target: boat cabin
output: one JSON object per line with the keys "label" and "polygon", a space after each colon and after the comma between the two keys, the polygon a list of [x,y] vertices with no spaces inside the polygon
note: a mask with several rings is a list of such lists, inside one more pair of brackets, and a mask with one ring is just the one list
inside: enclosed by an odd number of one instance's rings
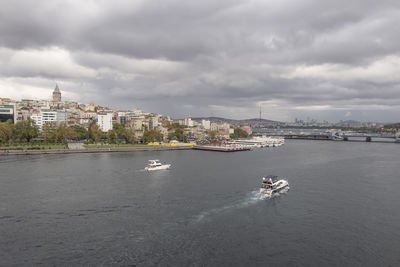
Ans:
{"label": "boat cabin", "polygon": [[273,188],[273,186],[276,181],[278,176],[273,175],[269,175],[265,177],[263,177],[262,186],[262,188]]}
{"label": "boat cabin", "polygon": [[148,166],[151,167],[161,166],[162,165],[160,161],[158,160],[149,160]]}

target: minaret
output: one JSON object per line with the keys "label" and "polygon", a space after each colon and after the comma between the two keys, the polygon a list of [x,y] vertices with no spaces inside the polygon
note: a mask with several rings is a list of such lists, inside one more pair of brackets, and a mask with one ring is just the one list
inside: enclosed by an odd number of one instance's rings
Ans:
{"label": "minaret", "polygon": [[53,102],[61,102],[61,93],[59,89],[58,84],[56,84],[56,86],[53,92]]}

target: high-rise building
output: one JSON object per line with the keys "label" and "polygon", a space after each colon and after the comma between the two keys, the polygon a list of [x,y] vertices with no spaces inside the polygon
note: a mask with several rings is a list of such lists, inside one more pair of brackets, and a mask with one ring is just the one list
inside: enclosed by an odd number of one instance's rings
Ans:
{"label": "high-rise building", "polygon": [[112,121],[112,113],[99,113],[97,116],[97,124],[99,127],[103,132],[107,132],[113,128]]}
{"label": "high-rise building", "polygon": [[16,106],[14,105],[0,105],[0,122],[5,122],[9,120],[10,120],[14,123],[16,123],[16,117],[17,115],[16,110]]}
{"label": "high-rise building", "polygon": [[56,84],[56,86],[53,92],[53,102],[61,102],[61,93],[59,89],[58,84]]}

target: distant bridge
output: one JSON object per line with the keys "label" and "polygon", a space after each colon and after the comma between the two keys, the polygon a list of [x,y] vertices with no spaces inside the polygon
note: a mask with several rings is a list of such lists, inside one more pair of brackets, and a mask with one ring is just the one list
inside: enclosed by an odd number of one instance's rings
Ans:
{"label": "distant bridge", "polygon": [[265,134],[269,136],[282,136],[286,139],[294,139],[317,140],[324,140],[345,141],[349,141],[384,142],[389,143],[391,138],[393,142],[400,143],[400,132],[393,134],[386,134],[388,133],[380,134],[359,133],[351,132],[343,132],[317,131],[313,131],[287,130],[272,129],[270,130],[264,129],[264,131],[259,131],[259,129],[255,129],[254,132],[256,133]]}

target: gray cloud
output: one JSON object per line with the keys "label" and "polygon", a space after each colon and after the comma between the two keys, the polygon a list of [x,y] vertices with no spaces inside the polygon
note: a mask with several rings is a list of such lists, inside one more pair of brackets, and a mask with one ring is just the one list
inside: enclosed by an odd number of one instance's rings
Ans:
{"label": "gray cloud", "polygon": [[[100,104],[123,108],[136,107],[177,117],[210,115],[243,118],[256,116],[259,103],[266,110],[265,117],[270,119],[291,120],[295,117],[306,116],[330,120],[351,119],[391,121],[398,121],[400,93],[397,71],[400,64],[400,35],[396,27],[400,22],[400,3],[396,1],[349,0],[325,1],[310,0],[256,1],[235,0],[223,1],[182,1],[174,0],[152,1],[44,1],[3,1],[0,10],[0,92],[2,96],[24,97],[31,87],[38,88],[37,98],[43,98],[46,86],[50,92],[57,80],[66,95],[83,102],[95,101]],[[27,96],[35,97],[33,92]]]}

